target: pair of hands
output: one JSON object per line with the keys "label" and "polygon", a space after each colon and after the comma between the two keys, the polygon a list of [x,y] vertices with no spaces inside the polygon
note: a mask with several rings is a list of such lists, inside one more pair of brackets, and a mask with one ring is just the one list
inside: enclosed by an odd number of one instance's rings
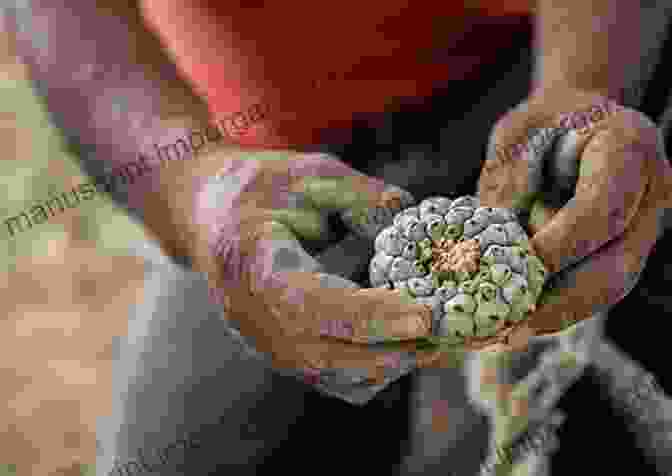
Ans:
{"label": "pair of hands", "polygon": [[[392,381],[418,367],[455,364],[463,356],[417,349],[411,340],[431,335],[431,311],[423,305],[410,302],[397,293],[382,289],[364,289],[338,273],[326,257],[335,253],[344,260],[368,261],[376,234],[391,223],[394,213],[415,203],[406,191],[361,174],[333,157],[278,151],[249,151],[221,148],[198,157],[190,166],[176,164],[162,172],[161,180],[173,185],[172,222],[198,270],[207,272],[212,290],[233,326],[256,351],[270,358],[273,368],[295,375],[325,392],[354,403],[364,403]],[[638,112],[618,106],[597,95],[577,90],[534,92],[527,101],[505,115],[495,126],[478,190],[482,205],[531,209],[532,246],[550,270],[553,285],[532,317],[509,338],[508,349],[524,348],[531,336],[556,332],[613,305],[632,289],[660,232],[660,217],[670,200],[672,173],[664,157],[662,140],[655,125]],[[561,130],[560,138],[510,160],[501,160],[500,151],[528,140],[533,131],[559,128],[563,113],[574,113],[609,103],[609,114],[583,131]],[[327,216],[339,215],[349,231],[345,241],[332,243],[317,254],[315,245],[327,245],[333,231]],[[542,198],[563,190],[574,196],[565,203],[545,203]]]}

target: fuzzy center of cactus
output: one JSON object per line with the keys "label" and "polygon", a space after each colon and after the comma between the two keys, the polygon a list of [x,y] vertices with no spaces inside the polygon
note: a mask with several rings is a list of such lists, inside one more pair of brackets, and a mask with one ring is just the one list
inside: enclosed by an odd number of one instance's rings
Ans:
{"label": "fuzzy center of cactus", "polygon": [[442,239],[432,248],[433,262],[431,270],[435,273],[444,273],[448,272],[459,273],[466,273],[470,274],[478,271],[481,255],[480,249],[477,240],[468,240],[457,243],[450,239]]}

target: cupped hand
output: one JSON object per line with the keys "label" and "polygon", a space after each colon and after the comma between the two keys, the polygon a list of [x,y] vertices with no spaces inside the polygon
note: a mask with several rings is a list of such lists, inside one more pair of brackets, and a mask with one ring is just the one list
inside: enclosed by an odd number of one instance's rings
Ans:
{"label": "cupped hand", "polygon": [[588,92],[555,88],[537,91],[497,122],[491,135],[486,162],[477,186],[481,202],[493,206],[512,207],[529,216],[529,231],[533,234],[531,244],[550,272],[548,285],[535,312],[511,337],[522,348],[531,336],[558,332],[577,322],[607,310],[625,296],[635,286],[653,246],[662,230],[662,213],[671,205],[672,171],[665,155],[662,137],[656,125],[641,113],[621,106],[602,96]]}
{"label": "cupped hand", "polygon": [[[430,353],[416,352],[410,340],[428,336],[431,331],[431,310],[387,289],[365,289],[345,277],[330,273],[328,267],[307,250],[312,244],[329,242],[332,232],[329,217],[338,216],[350,231],[348,239],[360,245],[342,248],[343,260],[367,261],[371,258],[374,237],[385,226],[390,224],[395,213],[413,203],[412,197],[403,190],[357,172],[336,158],[320,154],[302,154],[285,151],[217,150],[205,157],[197,157],[191,172],[194,181],[184,180],[192,205],[174,213],[187,231],[184,238],[198,269],[207,272],[213,294],[224,307],[231,325],[255,351],[268,358],[275,369],[301,378],[324,392],[354,403],[364,403],[392,381],[409,372]],[[393,350],[383,344],[395,342]]]}

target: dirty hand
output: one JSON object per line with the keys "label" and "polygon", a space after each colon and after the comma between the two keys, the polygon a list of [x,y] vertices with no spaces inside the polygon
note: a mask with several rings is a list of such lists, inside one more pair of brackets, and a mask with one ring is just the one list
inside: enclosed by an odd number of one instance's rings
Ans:
{"label": "dirty hand", "polygon": [[606,310],[628,294],[637,282],[650,252],[662,229],[661,216],[670,203],[672,187],[672,171],[665,156],[662,138],[656,125],[639,112],[623,107],[600,95],[582,91],[555,88],[535,91],[528,99],[501,118],[492,131],[485,164],[478,185],[478,192],[482,203],[492,206],[511,207],[530,215],[529,230],[533,235],[530,243],[549,270],[549,287],[542,296],[538,308],[514,335],[523,349],[530,336],[557,332],[579,321]]}
{"label": "dirty hand", "polygon": [[[329,243],[330,228],[329,215],[340,216],[344,226],[364,245],[344,249],[342,258],[369,261],[373,250],[373,239],[382,228],[390,224],[395,213],[413,203],[412,196],[403,190],[357,172],[335,158],[322,154],[301,154],[287,151],[219,149],[197,158],[189,165],[162,174],[160,179],[182,184],[169,187],[181,196],[173,195],[173,224],[186,231],[181,247],[188,250],[196,269],[207,272],[213,296],[224,308],[232,327],[254,351],[268,357],[274,369],[301,378],[324,392],[354,403],[364,403],[392,381],[411,371],[422,354],[405,341],[427,336],[431,331],[431,311],[423,305],[410,302],[398,293],[383,289],[364,289],[342,276],[334,274],[315,256],[313,243]],[[393,341],[394,350],[377,344]],[[179,178],[187,169],[191,179]]]}

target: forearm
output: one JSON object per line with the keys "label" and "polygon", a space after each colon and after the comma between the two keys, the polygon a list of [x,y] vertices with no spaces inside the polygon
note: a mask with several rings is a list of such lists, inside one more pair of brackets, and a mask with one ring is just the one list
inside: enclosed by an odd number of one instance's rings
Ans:
{"label": "forearm", "polygon": [[[31,77],[46,95],[47,104],[59,126],[77,129],[79,136],[94,144],[119,144],[120,149],[136,149],[167,127],[194,127],[207,120],[207,109],[203,101],[195,95],[181,76],[156,36],[145,27],[138,8],[133,0],[101,0],[75,2],[34,0],[29,5],[16,8],[17,51],[30,68]],[[126,157],[110,157],[101,158],[115,165],[126,162]]]}
{"label": "forearm", "polygon": [[536,21],[536,45],[535,86],[545,88],[561,86],[596,92],[620,102],[626,85],[627,68],[638,65],[642,54],[640,41],[641,17],[641,8],[639,0],[539,0]]}
{"label": "forearm", "polygon": [[53,120],[70,142],[79,143],[87,172],[109,177],[129,164],[138,164],[140,152],[150,159],[142,164],[151,166],[151,172],[133,178],[132,183],[111,183],[108,191],[125,201],[131,210],[138,212],[154,232],[163,215],[159,205],[154,205],[151,216],[147,212],[148,202],[156,197],[154,184],[160,184],[155,178],[164,165],[158,166],[156,145],[174,144],[179,138],[188,137],[190,129],[201,129],[208,122],[207,106],[193,93],[161,46],[157,38],[144,27],[140,14],[133,1],[117,0],[97,0],[93,2],[75,2],[59,0],[55,7],[53,1],[33,0],[30,6],[16,8],[17,51],[29,68],[30,74],[45,101]]}

